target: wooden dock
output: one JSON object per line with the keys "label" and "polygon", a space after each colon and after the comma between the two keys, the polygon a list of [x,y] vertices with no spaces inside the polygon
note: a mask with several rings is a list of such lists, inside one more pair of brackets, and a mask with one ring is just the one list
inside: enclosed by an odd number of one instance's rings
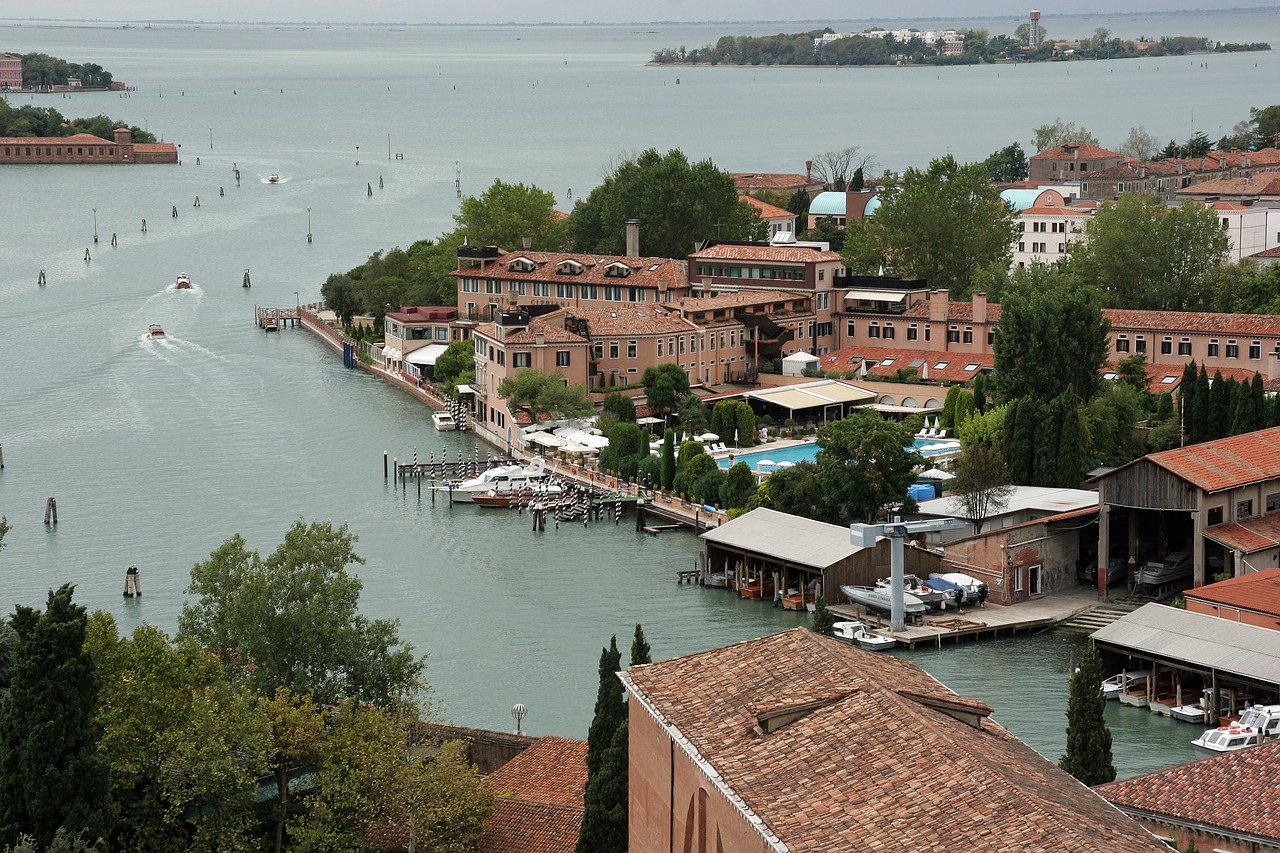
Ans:
{"label": "wooden dock", "polygon": [[255,306],[255,324],[265,331],[276,331],[283,327],[297,327],[301,322],[300,311],[297,307],[293,309],[283,308],[270,308]]}

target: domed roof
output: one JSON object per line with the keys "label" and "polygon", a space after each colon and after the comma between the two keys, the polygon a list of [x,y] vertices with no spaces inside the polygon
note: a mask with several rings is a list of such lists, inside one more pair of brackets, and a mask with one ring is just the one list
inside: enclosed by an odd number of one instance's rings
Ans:
{"label": "domed roof", "polygon": [[868,199],[863,211],[863,217],[873,216],[881,205],[881,199],[879,194]]}
{"label": "domed roof", "polygon": [[818,194],[810,201],[809,215],[834,216],[846,216],[846,193],[827,191]]}
{"label": "domed roof", "polygon": [[1043,190],[1039,189],[1005,189],[1000,194],[1001,198],[1016,211],[1021,211],[1033,207]]}

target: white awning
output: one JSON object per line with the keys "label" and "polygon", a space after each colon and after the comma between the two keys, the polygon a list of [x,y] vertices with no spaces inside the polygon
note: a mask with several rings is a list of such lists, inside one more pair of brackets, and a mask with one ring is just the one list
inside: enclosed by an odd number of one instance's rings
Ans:
{"label": "white awning", "polygon": [[544,447],[555,448],[565,446],[565,440],[551,433],[545,432],[536,432],[528,436],[527,442],[540,445]]}
{"label": "white awning", "polygon": [[853,300],[859,300],[885,302],[902,302],[909,292],[904,290],[855,289],[846,292],[846,301]]}
{"label": "white awning", "polygon": [[401,352],[398,348],[392,347],[384,347],[382,353],[383,361],[399,361],[401,358]]}
{"label": "white awning", "polygon": [[458,384],[456,388],[457,394],[474,394],[478,393],[476,388],[468,384]]}
{"label": "white awning", "polygon": [[447,345],[437,344],[431,344],[411,351],[403,358],[406,362],[411,364],[433,366],[439,356],[447,349]]}

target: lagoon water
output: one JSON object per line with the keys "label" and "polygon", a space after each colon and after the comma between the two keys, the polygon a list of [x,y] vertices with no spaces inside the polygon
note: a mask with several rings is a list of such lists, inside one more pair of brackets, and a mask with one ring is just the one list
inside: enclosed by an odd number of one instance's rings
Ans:
{"label": "lagoon water", "polygon": [[[553,190],[564,209],[598,182],[602,167],[621,150],[678,147],[730,170],[802,171],[806,156],[857,143],[897,170],[949,151],[962,159],[980,158],[1061,114],[1117,145],[1133,123],[1162,137],[1222,132],[1268,98],[1280,64],[1273,52],[1189,59],[945,69],[650,69],[643,64],[655,47],[704,44],[728,32],[777,32],[786,25],[562,27],[136,27],[0,24],[0,50],[44,53],[103,65],[137,90],[119,94],[13,96],[13,103],[55,107],[68,116],[104,114],[146,127],[181,145],[182,166],[5,168],[0,174],[5,225],[0,234],[0,447],[0,510],[14,526],[0,560],[0,608],[41,603],[49,587],[74,581],[79,602],[114,613],[123,625],[175,626],[190,567],[236,531],[267,552],[297,518],[347,521],[360,537],[365,612],[402,620],[402,635],[430,655],[428,670],[440,714],[461,724],[505,729],[515,702],[529,706],[526,731],[584,737],[593,707],[599,650],[615,632],[625,650],[639,621],[659,658],[694,652],[801,623],[804,617],[712,590],[675,586],[674,571],[693,566],[698,544],[691,534],[636,535],[629,525],[569,525],[534,536],[523,518],[431,501],[382,480],[382,451],[402,459],[472,448],[470,437],[434,432],[427,411],[398,392],[356,371],[301,331],[264,335],[252,323],[254,306],[313,301],[326,274],[351,268],[373,251],[433,236],[451,226],[457,190],[477,195],[497,177]],[[992,703],[998,719],[1051,759],[1064,749],[1066,674],[1075,638],[1052,634],[910,655],[952,688]],[[1195,33],[1228,40],[1280,39],[1280,12],[1273,9],[1232,14],[1044,20],[1056,36],[1106,26],[1125,36]],[[1189,759],[1193,729],[1129,709],[1109,708],[1121,776]],[[122,601],[124,568],[141,566],[144,598]],[[58,499],[58,528],[40,524],[48,496]],[[168,289],[180,269],[192,274],[193,292]],[[150,323],[163,324],[168,340],[145,339]],[[1010,31],[1014,22],[963,22]],[[244,269],[252,270],[253,289],[240,288]]]}

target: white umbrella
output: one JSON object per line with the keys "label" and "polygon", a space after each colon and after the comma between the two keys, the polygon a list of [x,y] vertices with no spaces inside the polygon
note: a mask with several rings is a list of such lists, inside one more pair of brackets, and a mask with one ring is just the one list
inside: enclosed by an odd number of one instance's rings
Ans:
{"label": "white umbrella", "polygon": [[795,463],[788,461],[783,461],[778,463],[776,467],[783,468],[788,468],[793,467]]}
{"label": "white umbrella", "polygon": [[707,432],[697,436],[695,436],[695,440],[702,441],[702,442],[717,441],[720,437],[716,434],[711,432]]}
{"label": "white umbrella", "polygon": [[767,459],[763,459],[756,463],[756,468],[769,467],[773,467],[777,465],[774,461]]}

